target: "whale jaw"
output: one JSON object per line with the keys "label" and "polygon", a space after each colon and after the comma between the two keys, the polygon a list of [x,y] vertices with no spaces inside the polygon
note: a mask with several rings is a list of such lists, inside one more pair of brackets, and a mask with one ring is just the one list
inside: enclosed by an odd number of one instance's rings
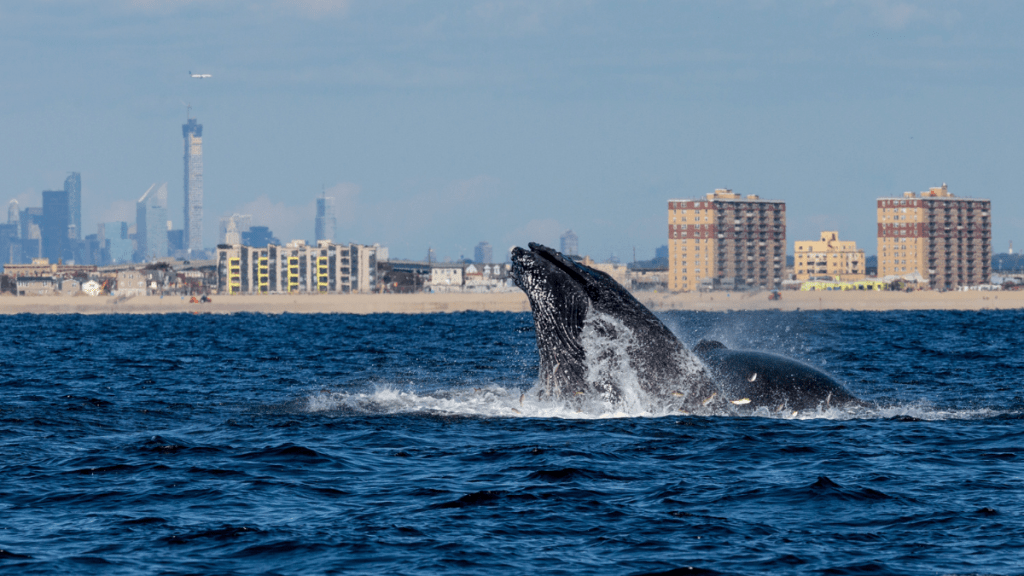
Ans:
{"label": "whale jaw", "polygon": [[[527,295],[533,312],[540,363],[539,376],[543,393],[578,404],[582,397],[598,396],[615,403],[627,397],[643,396],[659,404],[667,402],[693,404],[710,395],[713,387],[706,370],[665,325],[626,290],[607,274],[576,262],[548,247],[531,242],[529,250],[517,247],[512,250],[512,278]],[[622,371],[606,370],[611,364],[626,368],[637,385],[626,391]],[[621,341],[622,346],[606,345],[610,341]],[[616,354],[620,357],[614,361],[608,354]]]}
{"label": "whale jaw", "polygon": [[512,250],[512,277],[517,286],[527,294],[533,314],[540,364],[539,377],[543,387],[542,393],[552,397],[572,398],[582,392],[586,374],[584,350],[581,337],[590,302],[581,286],[566,270],[566,264],[558,259],[564,257],[549,249],[536,251],[534,244],[530,244],[530,251],[517,247]]}

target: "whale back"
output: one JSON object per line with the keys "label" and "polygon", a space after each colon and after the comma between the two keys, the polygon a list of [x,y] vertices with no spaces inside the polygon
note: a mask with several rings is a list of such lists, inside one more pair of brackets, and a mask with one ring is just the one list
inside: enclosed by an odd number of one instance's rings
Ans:
{"label": "whale back", "polygon": [[859,401],[833,377],[824,371],[796,360],[772,353],[746,350],[733,350],[716,341],[701,340],[693,349],[702,358],[729,400],[749,399],[752,407],[764,406],[773,411],[785,409],[801,411],[827,408]]}

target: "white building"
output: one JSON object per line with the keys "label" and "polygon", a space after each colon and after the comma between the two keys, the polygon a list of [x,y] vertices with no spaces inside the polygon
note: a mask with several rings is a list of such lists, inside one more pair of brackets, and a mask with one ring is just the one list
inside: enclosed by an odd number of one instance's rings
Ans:
{"label": "white building", "polygon": [[505,264],[470,264],[465,267],[463,274],[463,282],[464,290],[468,292],[486,292],[503,291],[509,288],[509,271],[512,266]]}
{"label": "white building", "polygon": [[463,288],[463,273],[464,269],[463,264],[432,264],[430,278],[428,283],[430,291],[439,293],[452,292],[461,292]]}
{"label": "white building", "polygon": [[324,240],[313,246],[301,240],[293,240],[284,246],[270,245],[263,247],[251,247],[239,244],[217,246],[217,263],[219,294],[257,293],[373,293],[377,287],[377,262],[374,247],[355,244],[343,245]]}

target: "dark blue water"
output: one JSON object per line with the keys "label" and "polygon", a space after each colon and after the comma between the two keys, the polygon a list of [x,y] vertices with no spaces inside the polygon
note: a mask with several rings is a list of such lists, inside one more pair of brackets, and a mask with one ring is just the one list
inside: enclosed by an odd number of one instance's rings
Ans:
{"label": "dark blue water", "polygon": [[732,345],[783,352],[828,369],[876,408],[776,417],[697,417],[615,409],[581,413],[535,400],[536,355],[531,318],[528,314],[200,316],[0,316],[0,571],[21,574],[326,574],[330,573],[455,574],[638,574],[693,567],[682,574],[737,573],[849,574],[1024,573],[1024,311],[862,313],[845,312],[677,313],[664,318],[687,343],[711,336]]}

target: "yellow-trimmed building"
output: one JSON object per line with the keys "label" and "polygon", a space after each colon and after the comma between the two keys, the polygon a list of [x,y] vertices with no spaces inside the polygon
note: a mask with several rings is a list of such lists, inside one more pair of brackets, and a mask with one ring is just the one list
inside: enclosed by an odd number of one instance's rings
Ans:
{"label": "yellow-trimmed building", "polygon": [[376,290],[377,264],[377,248],[355,244],[336,244],[327,240],[318,241],[315,247],[297,239],[283,246],[251,247],[239,244],[217,246],[217,256],[220,294],[313,293],[367,293]]}
{"label": "yellow-trimmed building", "polygon": [[854,241],[839,241],[837,231],[821,231],[819,241],[795,241],[794,268],[795,279],[802,281],[826,278],[837,281],[862,281],[866,276],[865,268],[866,260],[864,250],[858,250]]}

